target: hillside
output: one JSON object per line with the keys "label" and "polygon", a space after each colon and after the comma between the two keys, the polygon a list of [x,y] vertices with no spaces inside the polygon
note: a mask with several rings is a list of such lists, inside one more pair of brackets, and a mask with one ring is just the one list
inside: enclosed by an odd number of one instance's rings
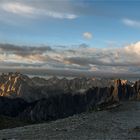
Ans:
{"label": "hillside", "polygon": [[59,140],[57,139],[66,140],[85,140],[89,139],[102,140],[129,140],[127,139],[134,140],[139,140],[140,138],[140,102],[122,102],[120,106],[114,109],[110,110],[101,111],[81,114],[72,116],[64,119],[62,119],[48,123],[33,125],[18,128],[1,130],[0,133],[0,139],[4,139],[25,140]]}

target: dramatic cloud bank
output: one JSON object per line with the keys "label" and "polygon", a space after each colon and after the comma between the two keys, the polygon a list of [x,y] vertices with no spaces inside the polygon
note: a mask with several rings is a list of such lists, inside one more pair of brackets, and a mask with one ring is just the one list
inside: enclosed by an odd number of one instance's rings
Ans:
{"label": "dramatic cloud bank", "polygon": [[[134,42],[139,39],[140,19],[140,3],[133,0],[126,1],[114,0],[105,1],[105,0],[54,0],[0,0],[0,70],[22,69],[34,72],[38,72],[43,71],[47,73],[52,72],[56,74],[61,74],[66,75],[73,74],[77,75],[86,74],[113,75],[135,74],[138,75],[140,71],[140,41],[126,46],[121,46],[121,44],[125,44],[129,42]],[[38,46],[38,44],[54,44],[49,46]],[[13,44],[23,44],[25,46],[11,45]],[[36,44],[34,46],[28,46],[24,44]],[[77,45],[71,45],[73,44],[79,44]],[[63,46],[58,46],[59,44]]]}
{"label": "dramatic cloud bank", "polygon": [[61,74],[64,74],[72,72],[76,72],[77,75],[89,73],[111,74],[115,73],[116,74],[139,74],[140,68],[140,42],[139,42],[120,48],[92,48],[85,44],[80,44],[79,46],[71,47],[69,47],[72,49],[68,49],[67,45],[65,48],[49,46],[31,47],[23,46],[19,46],[7,44],[1,44],[0,47],[0,67],[3,68],[27,69],[31,69],[36,70],[34,69],[45,70],[51,70],[55,71],[56,74],[60,74],[60,70],[61,71],[63,71]]}

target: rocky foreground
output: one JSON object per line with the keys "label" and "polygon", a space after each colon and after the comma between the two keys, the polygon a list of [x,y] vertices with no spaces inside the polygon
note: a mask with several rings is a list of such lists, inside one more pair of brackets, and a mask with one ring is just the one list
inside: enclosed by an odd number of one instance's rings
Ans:
{"label": "rocky foreground", "polygon": [[99,111],[97,112],[94,111],[90,113],[85,113],[73,116],[48,123],[33,125],[22,127],[17,127],[19,128],[1,130],[0,133],[0,139],[3,140],[47,140],[99,140],[139,140],[140,138],[140,102],[132,102],[133,101],[121,102],[121,105],[117,107],[110,110]]}

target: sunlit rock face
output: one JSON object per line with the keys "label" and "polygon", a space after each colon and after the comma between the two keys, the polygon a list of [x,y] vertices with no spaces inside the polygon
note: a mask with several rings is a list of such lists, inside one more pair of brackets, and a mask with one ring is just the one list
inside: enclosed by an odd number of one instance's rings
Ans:
{"label": "sunlit rock face", "polygon": [[29,90],[29,86],[32,84],[30,79],[27,76],[19,74],[20,73],[10,73],[6,75],[4,74],[2,74],[0,78],[0,95],[3,96],[4,96],[12,98],[18,97],[22,97],[25,93],[25,91],[27,95],[28,92],[27,91]]}
{"label": "sunlit rock face", "polygon": [[115,99],[119,101],[120,100],[139,100],[140,98],[139,98],[140,96],[139,94],[140,90],[139,92],[140,88],[140,81],[137,81],[133,84],[129,84],[129,82],[125,80],[122,80],[118,79],[120,80],[115,80],[114,83],[114,88],[113,95]]}
{"label": "sunlit rock face", "polygon": [[15,94],[18,95],[20,91],[19,90],[21,86],[22,77],[21,79],[20,75],[16,74],[9,73],[8,75],[4,75],[4,73],[1,77],[0,84],[1,94],[0,92],[1,96],[10,96]]}

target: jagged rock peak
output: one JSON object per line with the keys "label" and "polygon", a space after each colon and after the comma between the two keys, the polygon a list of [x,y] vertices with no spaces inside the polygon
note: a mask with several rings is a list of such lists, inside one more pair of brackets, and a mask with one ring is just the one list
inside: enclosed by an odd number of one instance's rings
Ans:
{"label": "jagged rock peak", "polygon": [[120,86],[124,85],[129,84],[129,81],[127,80],[116,79],[115,81],[114,79],[114,85],[116,86]]}
{"label": "jagged rock peak", "polygon": [[9,72],[11,73],[3,74],[0,76],[0,96],[6,96],[10,97],[19,96],[22,91],[21,90],[22,85],[28,81],[29,79],[28,77],[17,72],[15,73]]}

